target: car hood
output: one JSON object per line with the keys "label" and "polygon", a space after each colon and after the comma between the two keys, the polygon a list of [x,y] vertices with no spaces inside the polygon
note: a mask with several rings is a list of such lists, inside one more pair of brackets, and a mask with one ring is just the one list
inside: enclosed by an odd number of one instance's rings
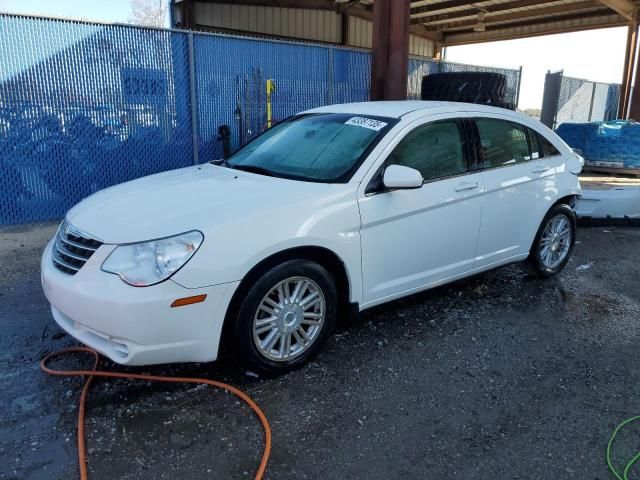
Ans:
{"label": "car hood", "polygon": [[104,242],[117,244],[137,242],[169,236],[195,229],[204,230],[214,225],[236,220],[244,215],[254,215],[258,212],[267,212],[271,207],[278,208],[288,203],[296,202],[326,191],[328,184],[297,181],[254,174],[208,164],[204,164],[145,177],[102,190],[83,200],[68,212],[66,218],[75,227]]}

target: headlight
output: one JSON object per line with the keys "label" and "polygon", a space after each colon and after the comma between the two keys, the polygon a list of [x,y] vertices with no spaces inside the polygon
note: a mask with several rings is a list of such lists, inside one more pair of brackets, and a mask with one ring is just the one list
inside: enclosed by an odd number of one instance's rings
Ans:
{"label": "headlight", "polygon": [[202,243],[204,238],[202,233],[198,231],[191,231],[175,236],[141,243],[118,246],[109,256],[102,265],[102,270],[109,273],[117,274],[125,282],[134,286],[150,286],[161,282],[167,279],[183,266],[194,254]]}

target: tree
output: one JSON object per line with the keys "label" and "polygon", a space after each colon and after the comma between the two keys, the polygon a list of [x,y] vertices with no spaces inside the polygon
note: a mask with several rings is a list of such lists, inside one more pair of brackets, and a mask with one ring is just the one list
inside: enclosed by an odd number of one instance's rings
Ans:
{"label": "tree", "polygon": [[167,0],[132,0],[131,7],[131,12],[128,21],[133,24],[154,27],[167,27],[166,16],[168,7]]}

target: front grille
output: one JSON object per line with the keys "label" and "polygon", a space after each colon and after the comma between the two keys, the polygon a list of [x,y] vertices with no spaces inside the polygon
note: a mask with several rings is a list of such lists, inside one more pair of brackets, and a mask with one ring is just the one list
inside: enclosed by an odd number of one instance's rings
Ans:
{"label": "front grille", "polygon": [[76,229],[65,221],[59,228],[55,239],[53,251],[53,262],[55,267],[64,272],[72,275],[76,273],[102,244],[102,242],[91,238]]}

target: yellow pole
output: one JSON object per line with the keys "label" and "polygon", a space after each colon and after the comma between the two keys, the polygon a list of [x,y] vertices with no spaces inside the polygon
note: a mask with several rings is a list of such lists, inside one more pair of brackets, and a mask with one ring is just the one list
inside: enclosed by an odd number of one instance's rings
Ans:
{"label": "yellow pole", "polygon": [[272,116],[271,99],[271,95],[275,90],[275,82],[271,79],[266,80],[266,91],[267,113],[267,128],[271,128],[272,124]]}

